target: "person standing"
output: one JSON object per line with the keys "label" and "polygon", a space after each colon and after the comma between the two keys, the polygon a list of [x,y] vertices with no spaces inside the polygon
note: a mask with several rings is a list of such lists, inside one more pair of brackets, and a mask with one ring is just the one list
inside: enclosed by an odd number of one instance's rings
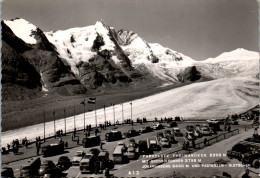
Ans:
{"label": "person standing", "polygon": [[207,144],[207,138],[205,138],[204,141],[204,146],[208,145]]}
{"label": "person standing", "polygon": [[8,151],[7,149],[8,153],[10,149],[10,144],[7,144],[7,147]]}
{"label": "person standing", "polygon": [[103,150],[103,142],[100,142],[100,150]]}
{"label": "person standing", "polygon": [[67,150],[68,147],[68,142],[66,141],[64,145]]}
{"label": "person standing", "polygon": [[194,149],[196,145],[195,144],[194,138],[192,141],[192,146]]}

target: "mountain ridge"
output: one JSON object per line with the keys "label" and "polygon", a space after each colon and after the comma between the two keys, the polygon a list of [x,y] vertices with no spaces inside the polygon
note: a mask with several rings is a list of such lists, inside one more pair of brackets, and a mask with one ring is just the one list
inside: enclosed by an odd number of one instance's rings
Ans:
{"label": "mountain ridge", "polygon": [[[256,52],[252,52],[241,48],[228,52],[223,53],[215,58],[210,58],[203,61],[196,61],[189,57],[157,43],[148,43],[137,34],[130,30],[120,30],[116,31],[113,27],[107,26],[103,20],[97,21],[94,25],[47,32],[42,32],[42,30],[24,19],[17,18],[9,21],[5,20],[1,21],[4,27],[3,34],[3,40],[12,45],[18,53],[25,57],[35,68],[39,73],[41,77],[41,81],[45,91],[57,87],[62,87],[67,84],[71,85],[81,85],[80,94],[85,93],[82,91],[93,91],[102,88],[112,89],[118,85],[128,85],[132,82],[137,82],[144,81],[158,83],[155,85],[175,84],[187,81],[194,81],[202,79],[210,80],[218,78],[251,75],[256,71],[254,65],[259,57]],[[243,65],[242,60],[253,60],[252,64]],[[18,31],[22,28],[25,28],[21,31],[26,33],[22,34]],[[55,71],[49,72],[49,67]],[[16,22],[19,28],[15,28]],[[19,44],[20,48],[15,48]]]}

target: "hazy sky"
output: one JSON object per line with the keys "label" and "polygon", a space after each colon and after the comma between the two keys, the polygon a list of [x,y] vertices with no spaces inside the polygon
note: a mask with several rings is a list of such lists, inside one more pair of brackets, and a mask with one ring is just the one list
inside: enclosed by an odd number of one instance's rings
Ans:
{"label": "hazy sky", "polygon": [[16,17],[20,17],[25,19],[45,31],[64,29],[93,25],[98,20],[103,19],[106,24],[113,27],[117,30],[123,29],[132,30],[138,34],[148,42],[157,42],[164,46],[180,52],[197,60],[203,60],[210,57],[215,57],[224,52],[233,50],[237,48],[244,48],[249,50],[258,51],[258,5],[257,0],[4,0],[2,3],[2,18],[9,20]]}

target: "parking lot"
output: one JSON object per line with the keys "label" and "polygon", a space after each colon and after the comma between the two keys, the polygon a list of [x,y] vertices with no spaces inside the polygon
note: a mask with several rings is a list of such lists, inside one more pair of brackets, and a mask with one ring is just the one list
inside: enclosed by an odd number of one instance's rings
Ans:
{"label": "parking lot", "polygon": [[[195,126],[201,125],[206,122],[189,122],[177,122],[178,126],[170,128],[166,126],[166,122],[162,123],[165,127],[159,130],[154,130],[151,132],[146,133],[142,133],[132,138],[134,138],[137,143],[140,140],[158,139],[156,136],[159,133],[163,133],[167,130],[171,131],[175,128],[178,127],[183,134],[183,136],[175,137],[178,143],[171,144],[170,147],[161,147],[160,141],[159,144],[161,148],[159,151],[154,151],[152,155],[165,155],[170,154],[177,150],[182,150],[184,143],[190,142],[189,149],[185,150],[183,153],[187,154],[191,151],[197,150],[203,147],[203,141],[204,143],[205,137],[208,140],[219,135],[223,135],[229,131],[224,131],[224,125],[219,126],[221,130],[216,133],[212,135],[199,137],[195,141],[196,145],[195,148],[192,148],[191,140],[189,140],[185,135],[187,131],[186,129],[187,125],[191,125]],[[130,138],[126,138],[121,140],[109,142],[105,142],[105,134],[113,130],[117,130],[123,133],[133,129],[137,131],[143,127],[149,126],[152,127],[156,123],[150,122],[144,123],[134,123],[133,125],[129,124],[112,126],[106,128],[106,129],[99,132],[98,135],[100,135],[101,139],[104,144],[102,146],[104,150],[109,152],[109,156],[112,161],[114,156],[112,154],[119,141],[120,142],[124,142],[126,144],[129,142]],[[119,170],[124,169],[124,167],[134,165],[136,169],[132,171],[145,171],[144,164],[142,160],[152,159],[154,158],[145,157],[141,154],[140,157],[134,160],[130,160],[129,163],[123,164],[115,164],[114,169],[110,170],[111,174],[115,173]],[[55,163],[57,163],[60,156],[68,156],[72,161],[74,154],[78,151],[83,151],[87,154],[91,148],[84,148],[80,145],[75,145],[75,147],[67,150],[62,154],[49,157],[45,157],[40,156],[42,161],[47,160],[51,160]],[[63,173],[67,173],[67,177],[80,177],[89,176],[93,174],[82,174],[78,166],[72,166],[66,171]],[[25,160],[15,161],[6,166],[12,167],[16,176],[20,174],[20,166],[25,164],[30,159],[23,159]],[[239,129],[241,131],[250,128],[251,124],[250,122],[243,121],[239,121],[239,125],[231,125],[231,130]],[[85,137],[83,131],[77,133],[77,137],[81,140]],[[97,176],[104,176],[104,170],[102,173],[101,170]],[[64,141],[70,138],[70,134],[65,137],[67,138],[63,137]],[[100,149],[100,145],[93,148],[97,148]],[[43,147],[45,144],[49,144],[49,142],[43,144]],[[93,130],[90,134],[94,134]],[[31,149],[26,151],[32,151]],[[197,144],[201,142],[202,144]]]}

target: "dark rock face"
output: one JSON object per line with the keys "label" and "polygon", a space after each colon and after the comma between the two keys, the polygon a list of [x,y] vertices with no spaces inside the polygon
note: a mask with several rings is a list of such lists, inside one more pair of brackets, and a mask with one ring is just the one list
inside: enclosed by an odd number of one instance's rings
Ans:
{"label": "dark rock face", "polygon": [[[8,26],[2,21],[2,45],[3,43],[2,52],[2,59],[3,67],[2,76],[3,91],[11,97],[7,96],[2,99],[15,99],[15,97],[12,97],[17,95],[14,88],[20,88],[20,91],[23,91],[24,95],[27,93],[31,96],[31,93],[40,93],[42,85],[44,85],[50,91],[58,92],[64,90],[59,93],[70,95],[78,94],[87,92],[85,88],[80,82],[71,72],[69,67],[64,65],[61,59],[59,58],[54,46],[50,43],[42,31],[38,27],[34,33],[34,36],[37,41],[36,44],[28,44],[16,36]],[[31,92],[27,92],[28,89]],[[73,93],[74,90],[77,93]]]}
{"label": "dark rock face", "polygon": [[4,41],[2,41],[2,76],[2,97],[3,101],[5,100],[22,99],[27,97],[26,95],[27,93],[31,95],[32,97],[36,95],[37,92],[41,91],[41,78],[39,74],[31,64],[22,56],[18,53],[12,48]]}
{"label": "dark rock face", "polygon": [[103,85],[101,84],[106,84],[110,83],[114,84],[118,81],[125,83],[130,81],[129,77],[119,68],[116,67],[112,62],[112,61],[107,59],[100,55],[95,55],[89,62],[81,62],[77,65],[79,72],[79,78],[81,78],[81,82],[88,88],[95,89],[101,86]]}
{"label": "dark rock face", "polygon": [[32,46],[31,45],[26,43],[22,40],[14,35],[14,34],[10,28],[2,21],[1,20],[2,32],[2,41],[4,41],[11,47],[16,51],[19,53],[23,53],[25,51],[32,49]]}
{"label": "dark rock face", "polygon": [[181,80],[181,82],[188,81],[195,81],[200,79],[201,78],[201,74],[200,73],[196,68],[195,66],[191,66],[193,67],[189,67],[184,70],[184,71],[177,75],[177,76],[180,82]]}

